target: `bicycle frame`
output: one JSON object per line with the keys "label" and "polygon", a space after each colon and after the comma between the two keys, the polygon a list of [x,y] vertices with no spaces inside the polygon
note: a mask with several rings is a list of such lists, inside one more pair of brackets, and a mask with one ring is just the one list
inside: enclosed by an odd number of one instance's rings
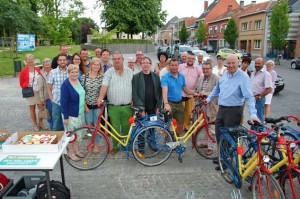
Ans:
{"label": "bicycle frame", "polygon": [[[208,121],[205,113],[203,109],[203,105],[201,105],[200,108],[201,112],[199,117],[197,119],[192,125],[188,131],[182,136],[179,136],[177,135],[175,126],[172,122],[171,124],[172,132],[173,130],[174,134],[175,141],[183,141],[184,143],[188,140],[189,140],[192,135],[196,135],[195,134],[199,129],[203,128],[204,125],[207,133],[208,131],[208,126],[209,122]],[[211,140],[215,141],[215,140],[208,132],[207,134],[207,135]],[[194,147],[193,145],[192,147]]]}
{"label": "bicycle frame", "polygon": [[[97,125],[95,125],[95,130],[103,133],[103,130],[109,134],[112,137],[120,144],[125,147],[128,145],[132,132],[134,132],[144,124],[141,122],[147,119],[147,117],[144,117],[138,120],[136,114],[133,115],[131,119],[130,117],[131,122],[129,131],[127,135],[122,135],[113,128],[113,127],[107,120],[103,115],[105,108],[108,105],[103,105],[100,109],[100,113],[97,120]],[[95,141],[97,134],[98,133],[93,133],[91,143],[87,146],[88,150],[91,149]],[[111,132],[105,125],[101,124],[102,119],[104,121],[106,125],[107,125],[111,128],[114,133]]]}
{"label": "bicycle frame", "polygon": [[[261,141],[263,140],[264,136],[268,134],[274,130],[274,128],[271,128],[270,130],[262,134],[263,135],[256,134],[257,136],[258,150],[250,159],[246,164],[243,164],[242,159],[243,151],[239,151],[241,147],[239,139],[241,138],[238,138],[237,146],[238,162],[238,169],[239,173],[241,176],[242,180],[244,180],[249,176],[251,172],[255,170],[258,165],[259,167],[256,172],[261,171],[261,170],[269,174],[272,172],[264,166],[262,156],[263,158],[263,151],[261,145]],[[256,131],[251,130],[247,130],[251,133],[255,132]]]}
{"label": "bicycle frame", "polygon": [[[298,141],[285,141],[284,143],[280,142],[277,144],[280,144],[279,149],[280,150],[284,151],[287,155],[284,160],[285,165],[287,162],[288,164],[286,168],[281,174],[279,178],[279,182],[283,182],[282,181],[282,179],[286,172],[288,172],[288,176],[289,180],[290,180],[293,197],[293,198],[297,198],[296,191],[294,183],[292,179],[292,171],[294,171],[298,173],[300,173],[300,170],[298,169],[298,165],[300,158],[300,153],[298,153],[296,158],[293,161],[293,153],[291,147],[291,143],[293,143],[297,146],[300,142],[300,140],[296,140]],[[286,146],[286,150],[281,146],[285,145]],[[278,163],[278,164],[284,161],[282,160],[282,161]],[[282,183],[280,184],[283,188]],[[276,163],[275,167],[277,165]]]}

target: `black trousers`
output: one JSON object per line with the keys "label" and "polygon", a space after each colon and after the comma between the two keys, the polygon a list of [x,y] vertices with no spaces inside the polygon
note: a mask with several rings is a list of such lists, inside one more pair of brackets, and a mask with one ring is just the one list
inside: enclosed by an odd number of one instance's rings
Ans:
{"label": "black trousers", "polygon": [[243,114],[243,106],[234,106],[230,107],[222,106],[220,104],[217,116],[215,122],[215,127],[217,143],[219,144],[220,136],[221,132],[220,131],[220,127],[230,127],[238,125],[240,125],[241,118]]}

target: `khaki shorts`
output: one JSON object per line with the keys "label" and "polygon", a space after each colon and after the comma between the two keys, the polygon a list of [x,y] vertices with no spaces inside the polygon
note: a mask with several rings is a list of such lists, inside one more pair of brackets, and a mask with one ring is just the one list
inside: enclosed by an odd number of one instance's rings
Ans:
{"label": "khaki shorts", "polygon": [[182,103],[181,102],[179,103],[175,103],[169,102],[170,107],[171,105],[172,111],[172,117],[176,119],[178,123],[182,125],[184,120],[184,107]]}

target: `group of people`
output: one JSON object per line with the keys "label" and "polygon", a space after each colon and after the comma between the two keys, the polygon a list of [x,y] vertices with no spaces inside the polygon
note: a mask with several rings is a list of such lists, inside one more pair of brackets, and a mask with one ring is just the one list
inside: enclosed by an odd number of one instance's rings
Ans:
{"label": "group of people", "polygon": [[[208,104],[205,108],[209,119],[216,119],[217,138],[219,136],[218,127],[239,124],[243,113],[243,105],[246,98],[250,113],[250,117],[254,120],[264,121],[264,105],[266,96],[275,88],[270,73],[263,68],[263,58],[256,58],[255,63],[256,69],[249,78],[243,70],[247,68],[244,59],[240,70],[238,66],[238,61],[236,55],[229,55],[226,60],[227,67],[221,64],[223,60],[218,61],[216,68],[222,70],[222,75],[218,70],[217,74],[213,73],[214,68],[211,61],[203,62],[200,54],[196,62],[196,56],[191,52],[183,53],[180,62],[176,59],[169,59],[166,53],[158,53],[158,63],[154,65],[149,57],[144,56],[141,50],[136,51],[136,58],[128,58],[128,66],[124,66],[124,56],[119,52],[115,52],[111,55],[107,49],[95,48],[96,57],[91,59],[87,49],[82,49],[78,54],[68,55],[68,45],[61,45],[59,54],[51,60],[47,57],[43,61],[43,70],[34,66],[34,57],[30,53],[26,57],[26,65],[20,73],[20,84],[22,88],[33,87],[34,97],[25,98],[30,109],[30,115],[33,122],[35,131],[48,129],[43,123],[43,119],[38,119],[36,115],[36,105],[39,110],[45,105],[50,112],[49,128],[55,131],[63,130],[67,131],[76,129],[85,124],[95,125],[100,111],[99,107],[105,98],[109,101],[108,114],[112,127],[123,135],[127,134],[129,130],[128,119],[133,113],[130,107],[134,105],[146,107],[144,114],[157,114],[161,108],[169,110],[177,121],[176,133],[180,134],[191,127],[190,120],[194,102],[194,97],[207,97]],[[78,161],[85,157],[84,153],[80,151],[78,141],[69,145],[68,155],[73,161]],[[115,154],[119,152],[118,142],[113,139],[113,146],[110,153]],[[99,152],[99,148],[95,143],[93,150],[94,154]],[[213,154],[211,150],[206,150],[207,155]],[[77,140],[84,139],[79,134]],[[258,120],[256,114],[258,113]]]}

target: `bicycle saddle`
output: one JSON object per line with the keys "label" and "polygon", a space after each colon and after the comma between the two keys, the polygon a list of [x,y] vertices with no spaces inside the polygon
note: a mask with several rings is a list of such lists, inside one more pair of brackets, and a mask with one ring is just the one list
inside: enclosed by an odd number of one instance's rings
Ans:
{"label": "bicycle saddle", "polygon": [[145,108],[141,106],[135,106],[131,107],[134,111],[139,112],[141,112],[145,110]]}
{"label": "bicycle saddle", "polygon": [[242,136],[248,133],[248,129],[243,126],[237,126],[233,127],[229,127],[228,129],[228,133],[231,135],[238,136]]}
{"label": "bicycle saddle", "polygon": [[282,116],[278,118],[265,118],[265,122],[267,123],[276,124],[284,120],[285,120],[289,119],[285,116]]}

